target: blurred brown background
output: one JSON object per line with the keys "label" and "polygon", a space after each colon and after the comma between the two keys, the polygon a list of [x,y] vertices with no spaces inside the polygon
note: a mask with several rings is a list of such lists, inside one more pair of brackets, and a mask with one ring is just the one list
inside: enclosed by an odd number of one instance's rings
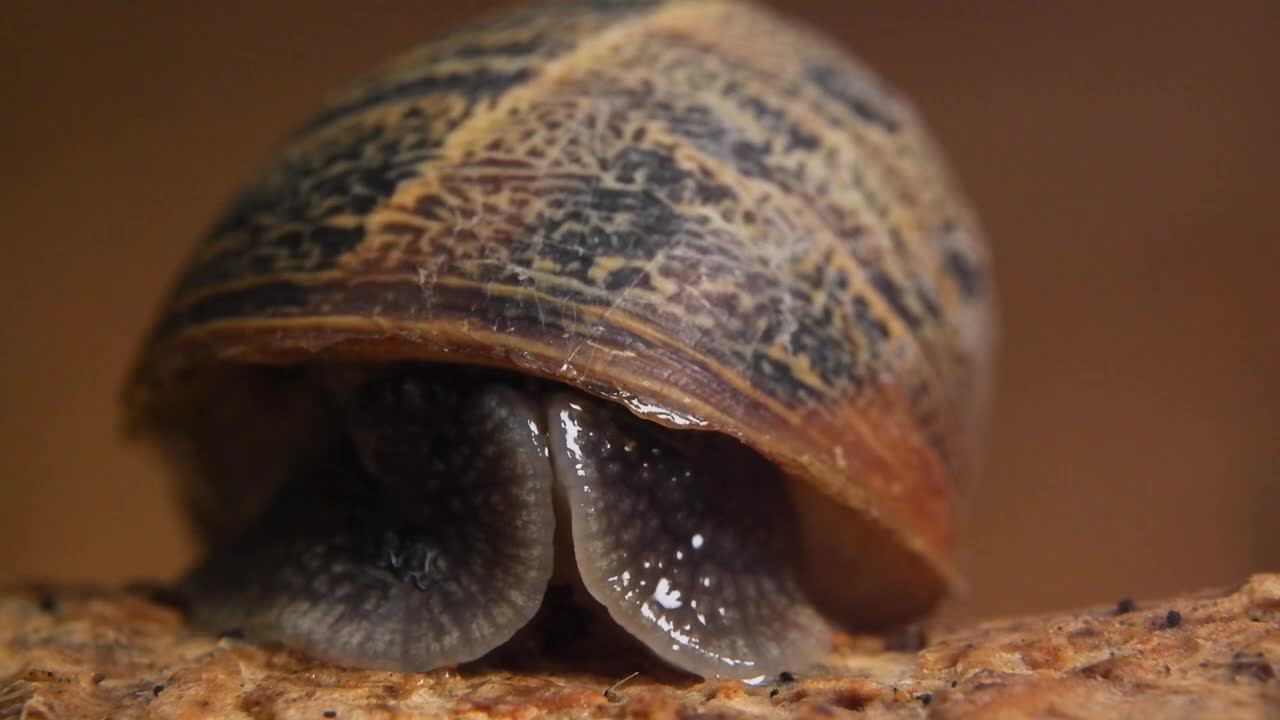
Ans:
{"label": "blurred brown background", "polygon": [[[989,466],[974,503],[969,539],[972,591],[966,610],[981,614],[1049,608],[1233,581],[1254,570],[1280,570],[1280,232],[1280,4],[1268,2],[849,3],[793,2],[787,8],[835,32],[922,106],[986,220],[999,269],[1004,335]],[[1,146],[0,252],[0,582],[29,577],[115,582],[139,576],[171,576],[195,552],[152,457],[119,438],[118,391],[136,342],[182,256],[233,189],[323,95],[389,55],[494,2],[451,4],[417,1],[361,3],[8,2],[0,16]]]}

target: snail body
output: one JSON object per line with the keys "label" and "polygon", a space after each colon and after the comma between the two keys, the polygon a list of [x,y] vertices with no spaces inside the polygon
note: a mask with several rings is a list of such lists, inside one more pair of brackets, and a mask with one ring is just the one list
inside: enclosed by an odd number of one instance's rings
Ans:
{"label": "snail body", "polygon": [[143,350],[128,392],[132,423],[175,459],[196,521],[214,550],[182,583],[196,622],[290,645],[335,662],[418,671],[473,660],[501,645],[534,616],[550,583],[574,583],[660,658],[699,675],[747,678],[804,667],[829,647],[830,628],[881,629],[927,613],[955,586],[955,511],[973,467],[982,423],[991,309],[986,255],[975,221],[911,104],[825,39],[752,4],[696,0],[535,4],[474,24],[398,58],[334,101],[298,131],[197,247]]}

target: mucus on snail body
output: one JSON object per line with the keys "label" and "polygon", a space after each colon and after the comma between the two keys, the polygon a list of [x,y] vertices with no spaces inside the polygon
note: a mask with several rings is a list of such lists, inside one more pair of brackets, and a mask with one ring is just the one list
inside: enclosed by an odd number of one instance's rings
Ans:
{"label": "mucus on snail body", "polygon": [[539,3],[481,21],[408,53],[343,94],[297,133],[198,246],[144,347],[127,394],[133,426],[166,451],[210,552],[179,584],[196,624],[215,630],[231,627],[341,664],[418,671],[475,660],[500,647],[530,622],[554,587],[567,587],[666,662],[699,675],[750,678],[802,669],[823,657],[833,628],[882,629],[928,613],[956,584],[955,516],[981,437],[992,307],[986,256],[977,224],[911,104],[821,36],[750,4],[720,0],[612,1]]}

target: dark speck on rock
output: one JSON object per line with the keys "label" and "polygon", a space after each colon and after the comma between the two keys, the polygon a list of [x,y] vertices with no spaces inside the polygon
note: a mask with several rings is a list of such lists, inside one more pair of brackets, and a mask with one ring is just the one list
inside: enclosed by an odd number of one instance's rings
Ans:
{"label": "dark speck on rock", "polygon": [[788,671],[784,671],[779,674],[778,678],[778,682],[783,683],[791,683],[796,681],[796,678],[794,674]]}
{"label": "dark speck on rock", "polygon": [[152,687],[153,694],[157,696],[161,694],[165,689],[165,685],[161,684],[157,684]]}
{"label": "dark speck on rock", "polygon": [[923,706],[928,706],[931,702],[933,698],[931,693],[923,693],[916,696],[916,699],[921,702]]}
{"label": "dark speck on rock", "polygon": [[327,718],[333,718],[337,717],[337,712],[334,710],[327,710],[322,714]]}
{"label": "dark speck on rock", "polygon": [[1166,614],[1165,623],[1166,627],[1171,628],[1176,628],[1182,623],[1182,617],[1181,613],[1175,610],[1171,610]]}
{"label": "dark speck on rock", "polygon": [[1237,651],[1233,656],[1231,668],[1234,674],[1250,678],[1260,682],[1268,682],[1276,678],[1276,671],[1267,660],[1265,655],[1261,653],[1248,653],[1244,651]]}
{"label": "dark speck on rock", "polygon": [[1123,615],[1135,611],[1137,608],[1135,601],[1131,598],[1126,597],[1117,602],[1114,612],[1115,615]]}
{"label": "dark speck on rock", "polygon": [[628,682],[640,673],[634,672],[618,681],[606,689],[603,693],[604,697],[610,701],[615,703],[621,701],[621,697],[617,694],[617,689]]}
{"label": "dark speck on rock", "polygon": [[39,607],[43,612],[52,613],[57,612],[59,605],[57,599],[51,595],[42,595],[38,600]]}

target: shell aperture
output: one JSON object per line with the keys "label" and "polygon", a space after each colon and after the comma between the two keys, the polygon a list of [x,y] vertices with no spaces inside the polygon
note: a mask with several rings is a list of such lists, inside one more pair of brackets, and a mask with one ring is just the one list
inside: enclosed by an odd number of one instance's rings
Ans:
{"label": "shell aperture", "polygon": [[[788,552],[799,552],[794,519],[778,470],[734,440],[714,433],[669,430],[637,418],[622,407],[565,389],[538,395],[495,382],[470,383],[413,372],[375,379],[362,386],[348,407],[352,460],[307,472],[282,488],[257,524],[210,555],[182,586],[198,623],[214,629],[241,628],[251,639],[276,641],[340,664],[417,671],[474,660],[503,644],[534,617],[550,584],[572,576],[616,623],[666,662],[703,677],[753,678],[806,667],[829,647],[830,629],[800,590]],[[557,552],[556,540],[572,542],[572,553]]]}

